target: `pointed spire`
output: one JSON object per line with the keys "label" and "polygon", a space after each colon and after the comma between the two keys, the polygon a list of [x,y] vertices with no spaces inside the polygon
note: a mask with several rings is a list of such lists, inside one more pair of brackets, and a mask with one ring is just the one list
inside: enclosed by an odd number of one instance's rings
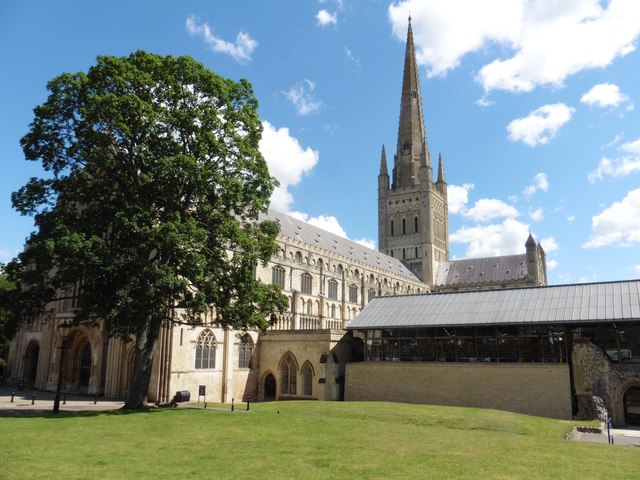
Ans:
{"label": "pointed spire", "polygon": [[380,169],[380,175],[387,175],[388,177],[388,170],[386,158],[386,153],[384,143],[382,146],[381,156]]}
{"label": "pointed spire", "polygon": [[404,65],[400,112],[394,180],[394,188],[412,187],[418,180],[417,172],[419,167],[432,167],[428,150],[425,131],[417,63],[416,62],[411,18],[409,16]]}
{"label": "pointed spire", "polygon": [[535,247],[536,245],[536,243],[531,233],[529,233],[529,236],[525,244],[526,247]]}
{"label": "pointed spire", "polygon": [[438,166],[437,183],[446,183],[445,179],[443,163],[442,159],[442,155],[443,154],[439,153],[438,162]]}

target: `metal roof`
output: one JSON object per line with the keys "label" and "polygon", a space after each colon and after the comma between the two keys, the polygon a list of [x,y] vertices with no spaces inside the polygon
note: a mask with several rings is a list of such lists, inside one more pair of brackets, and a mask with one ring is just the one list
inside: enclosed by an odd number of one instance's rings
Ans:
{"label": "metal roof", "polygon": [[324,250],[330,255],[340,256],[347,260],[360,262],[372,268],[380,269],[399,276],[404,277],[413,282],[421,282],[417,276],[404,264],[399,260],[327,231],[277,211],[269,209],[266,219],[279,222],[281,227],[280,235],[299,242]]}
{"label": "metal roof", "polygon": [[404,328],[462,326],[510,325],[553,324],[640,321],[640,280],[536,287],[512,289],[377,297],[373,299],[351,323],[347,329],[358,330],[389,328]]}
{"label": "metal roof", "polygon": [[524,279],[528,274],[527,269],[526,254],[520,254],[514,255],[456,260],[441,263],[438,269],[435,282],[436,286],[440,286],[455,287],[457,285],[507,282]]}

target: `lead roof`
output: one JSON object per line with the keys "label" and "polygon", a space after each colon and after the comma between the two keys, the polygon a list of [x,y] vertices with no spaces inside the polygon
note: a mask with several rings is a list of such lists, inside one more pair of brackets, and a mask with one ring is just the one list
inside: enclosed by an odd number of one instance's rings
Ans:
{"label": "lead roof", "polygon": [[572,324],[606,322],[631,322],[640,320],[640,280],[535,287],[512,289],[377,297],[373,299],[351,323],[347,329],[356,330],[395,328],[507,325]]}

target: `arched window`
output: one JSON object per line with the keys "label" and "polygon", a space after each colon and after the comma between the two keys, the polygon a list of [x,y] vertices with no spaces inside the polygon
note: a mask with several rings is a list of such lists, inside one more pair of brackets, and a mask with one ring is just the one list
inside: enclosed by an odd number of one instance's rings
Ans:
{"label": "arched window", "polygon": [[295,261],[298,263],[302,263],[302,256],[301,252],[297,251],[295,254]]}
{"label": "arched window", "polygon": [[274,285],[278,285],[283,288],[285,287],[285,269],[279,266],[276,266],[272,268],[272,284]]}
{"label": "arched window", "polygon": [[358,286],[356,285],[350,285],[349,288],[349,302],[353,303],[357,303],[358,301]]}
{"label": "arched window", "polygon": [[414,217],[414,232],[417,233],[418,233],[418,217],[416,217],[418,216]]}
{"label": "arched window", "polygon": [[312,277],[309,273],[304,273],[301,277],[301,292],[304,294],[311,294],[312,292]]}
{"label": "arched window", "polygon": [[395,221],[391,220],[390,227],[390,232],[391,236],[394,236],[394,222]]}
{"label": "arched window", "polygon": [[302,382],[302,394],[306,396],[311,396],[313,393],[313,371],[312,367],[309,362],[306,362],[302,368],[301,372]]}
{"label": "arched window", "polygon": [[376,294],[376,290],[374,289],[369,289],[368,292],[368,302],[371,302],[372,299],[375,298]]}
{"label": "arched window", "polygon": [[330,279],[328,282],[328,298],[335,300],[337,300],[338,296],[338,282],[334,279]]}
{"label": "arched window", "polygon": [[251,368],[251,362],[253,351],[253,343],[249,340],[240,344],[239,345],[238,368]]}
{"label": "arched window", "polygon": [[215,338],[212,331],[207,329],[199,334],[196,342],[195,361],[195,369],[211,369],[215,368],[215,357],[216,349]]}
{"label": "arched window", "polygon": [[291,354],[287,352],[281,363],[280,374],[281,372],[281,394],[296,394],[297,370],[297,366],[295,360]]}
{"label": "arched window", "polygon": [[306,305],[306,309],[305,313],[309,315],[313,314],[312,306],[312,302],[311,300],[307,300]]}
{"label": "arched window", "polygon": [[336,307],[335,305],[331,305],[330,310],[331,314],[330,315],[331,318],[336,318]]}
{"label": "arched window", "polygon": [[406,219],[403,218],[402,221],[402,233],[405,234],[406,234]]}

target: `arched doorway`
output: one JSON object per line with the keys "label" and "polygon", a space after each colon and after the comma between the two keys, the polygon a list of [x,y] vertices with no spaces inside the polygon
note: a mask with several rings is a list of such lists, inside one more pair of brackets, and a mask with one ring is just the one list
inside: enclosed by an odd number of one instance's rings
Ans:
{"label": "arched doorway", "polygon": [[79,376],[78,389],[83,392],[88,392],[89,383],[91,376],[91,347],[89,342],[86,342],[82,348],[80,352],[79,361]]}
{"label": "arched doorway", "polygon": [[24,365],[24,371],[23,376],[26,387],[32,387],[36,384],[38,362],[39,356],[39,344],[36,342],[31,342],[28,346],[25,352]]}
{"label": "arched doorway", "polygon": [[272,374],[268,374],[265,378],[264,383],[264,401],[274,401],[276,398],[276,382],[275,378]]}
{"label": "arched doorway", "polygon": [[640,426],[640,386],[630,386],[624,394],[624,404],[625,424],[628,426]]}

